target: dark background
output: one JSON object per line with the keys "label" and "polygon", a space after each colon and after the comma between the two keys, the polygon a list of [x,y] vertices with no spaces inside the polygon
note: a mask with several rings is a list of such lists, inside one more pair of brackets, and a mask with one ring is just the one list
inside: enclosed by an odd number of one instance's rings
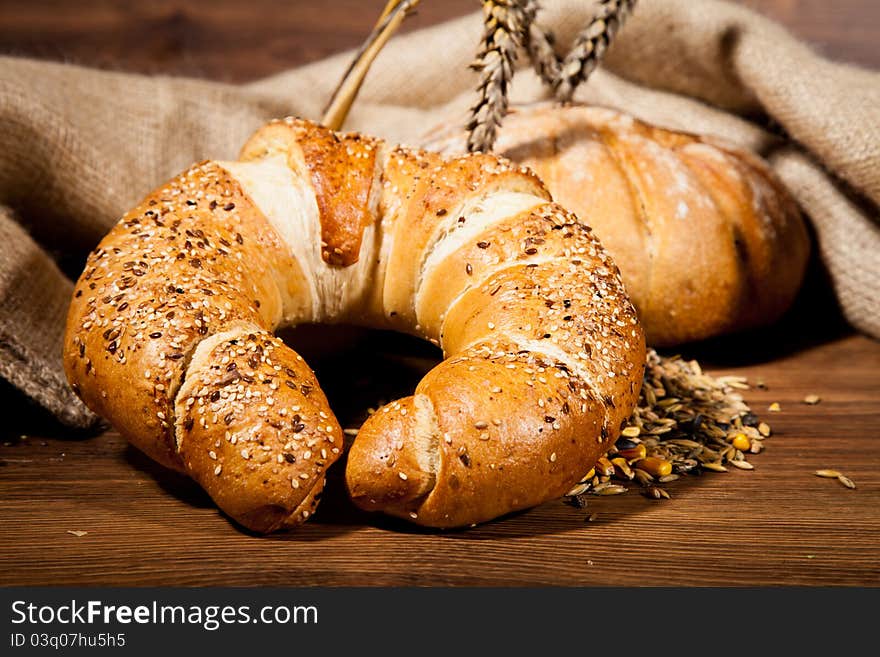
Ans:
{"label": "dark background", "polygon": [[[25,55],[129,71],[178,74],[227,81],[245,81],[316,60],[361,43],[386,2],[381,0],[0,0],[0,53]],[[821,52],[840,60],[880,69],[880,3],[876,0],[741,0],[743,4],[785,24],[795,34],[811,42]],[[480,9],[478,0],[422,0],[413,16],[406,20],[402,31],[416,29]]]}

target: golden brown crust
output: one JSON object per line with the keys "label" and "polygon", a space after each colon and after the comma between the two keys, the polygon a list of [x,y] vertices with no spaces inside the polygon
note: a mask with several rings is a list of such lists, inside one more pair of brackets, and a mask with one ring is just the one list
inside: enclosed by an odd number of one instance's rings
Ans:
{"label": "golden brown crust", "polygon": [[[365,423],[347,455],[354,465],[347,470],[350,493],[359,507],[369,511],[385,511],[398,508],[405,511],[407,502],[419,499],[434,486],[436,479],[433,473],[421,469],[416,450],[403,448],[411,441],[417,430],[414,397],[410,396],[384,406]],[[355,468],[366,468],[360,472],[355,472]]]}
{"label": "golden brown crust", "polygon": [[261,221],[254,220],[257,211],[230,176],[214,163],[202,163],[151,194],[116,225],[93,252],[77,285],[68,315],[64,361],[69,380],[89,407],[108,419],[138,447],[165,466],[182,469],[173,447],[174,399],[193,349],[202,339],[234,319],[272,325],[280,312],[274,278],[266,273],[282,255],[278,237]]}
{"label": "golden brown crust", "polygon": [[[158,190],[125,217],[102,242],[77,285],[69,319],[64,358],[70,379],[83,399],[149,455],[192,476],[235,521],[259,533],[294,526],[308,519],[318,502],[327,469],[340,455],[342,433],[312,373],[299,356],[270,334],[283,322],[350,318],[353,304],[364,323],[405,330],[440,344],[448,358],[425,377],[412,395],[377,412],[359,432],[349,457],[346,481],[357,504],[433,526],[448,527],[484,521],[562,495],[610,445],[635,403],[645,357],[644,337],[616,268],[588,227],[553,203],[541,181],[524,168],[485,154],[454,159],[402,149],[387,152],[379,141],[337,134],[292,118],[265,126],[246,144],[239,163],[203,163]],[[316,242],[319,236],[340,249],[338,264]]]}
{"label": "golden brown crust", "polygon": [[[224,510],[246,526],[257,529],[270,527],[265,513],[250,517],[255,502],[246,496],[236,502],[238,486],[234,467],[218,478],[213,475],[216,464],[203,462],[187,450],[179,451],[175,440],[175,400],[186,378],[198,374],[188,371],[194,351],[202,341],[241,322],[258,327],[275,327],[281,315],[278,271],[292,266],[283,243],[233,177],[214,162],[199,164],[150,195],[119,222],[93,253],[77,285],[69,311],[64,353],[65,369],[74,388],[91,409],[107,418],[130,442],[163,465],[188,473],[200,482]],[[285,501],[276,504],[288,517],[314,480],[310,478],[300,493],[290,488]],[[339,427],[318,390],[330,426]],[[298,358],[286,346],[279,361]],[[277,430],[279,441],[290,432],[284,426]],[[266,497],[274,504],[283,497],[276,493]],[[263,384],[255,378],[247,387],[258,389]],[[335,452],[325,465],[339,457]]]}
{"label": "golden brown crust", "polygon": [[[459,218],[464,228],[448,229],[448,207],[461,208],[462,199],[440,194],[444,201],[433,205],[431,192],[462,178],[462,169],[478,161],[472,157],[427,167],[418,188],[409,192],[410,212],[399,212],[394,234],[406,236],[406,252],[389,255],[399,302],[392,309],[409,303],[421,334],[438,341],[447,358],[420,382],[413,397],[388,404],[372,415],[359,432],[348,455],[345,479],[354,502],[366,510],[381,510],[426,526],[453,527],[481,522],[561,496],[571,488],[612,444],[636,402],[644,367],[644,335],[616,268],[588,227],[547,199],[544,189],[529,190],[531,174],[504,163],[483,185],[501,182]],[[483,216],[478,206],[499,203],[526,209],[509,215]],[[438,224],[445,232],[437,237]]]}
{"label": "golden brown crust", "polygon": [[703,151],[700,145],[678,151],[697,177],[709,179],[704,184],[722,214],[730,219],[733,242],[745,281],[743,295],[738,306],[742,327],[758,326],[775,321],[790,305],[800,285],[810,248],[809,239],[800,211],[795,201],[764,161],[753,154],[709,139],[703,141],[725,154],[729,168],[723,168],[719,159],[711,156],[695,157],[693,150]]}
{"label": "golden brown crust", "polygon": [[474,524],[562,496],[614,442],[619,430],[604,432],[605,406],[596,400],[583,381],[541,354],[520,349],[517,344],[484,342],[440,363],[419,385],[415,394],[426,396],[436,410],[437,454],[436,483],[427,494],[409,483],[426,477],[413,458],[412,434],[408,431],[393,432],[402,438],[388,439],[388,430],[410,417],[400,415],[405,406],[392,404],[382,408],[365,423],[349,453],[346,478],[355,503],[368,510],[380,509],[426,526],[453,527]]}
{"label": "golden brown crust", "polygon": [[273,121],[259,129],[244,145],[239,155],[239,161],[256,161],[278,152],[285,153],[292,170],[309,177],[317,203],[321,232],[321,256],[326,263],[343,267],[350,266],[358,261],[364,230],[375,220],[375,209],[371,206],[380,191],[375,186],[379,163],[380,140],[356,133],[336,133],[311,122],[302,120],[288,119]]}
{"label": "golden brown crust", "polygon": [[311,492],[322,488],[326,467],[339,456],[342,443],[341,431],[313,374],[303,360],[278,339],[255,327],[241,326],[194,361],[177,401],[178,451],[187,471],[211,496],[223,510],[251,530],[264,532],[305,521],[314,509],[315,500],[301,508]]}
{"label": "golden brown crust", "polygon": [[[495,148],[499,153],[534,170],[549,187],[555,199],[591,226],[620,267],[627,290],[640,313],[650,344],[668,346],[767,324],[777,319],[791,304],[801,284],[809,253],[809,238],[798,206],[762,160],[755,155],[706,137],[657,128],[610,109],[579,106],[560,107],[540,104],[515,110],[506,119]],[[425,141],[430,147],[449,154],[463,149],[463,137],[440,128]]]}
{"label": "golden brown crust", "polygon": [[376,140],[357,134],[338,134],[307,122],[299,122],[296,127],[298,133],[297,139],[314,188],[320,214],[322,247],[321,251],[324,261],[332,265],[347,266],[357,262],[364,230],[374,219],[369,207],[377,155]]}
{"label": "golden brown crust", "polygon": [[411,325],[417,324],[414,302],[424,262],[433,245],[443,237],[445,226],[464,220],[459,211],[465,201],[487,196],[496,190],[515,191],[549,199],[549,194],[543,184],[533,173],[491,155],[475,154],[446,160],[430,153],[399,147],[390,154],[383,173],[383,184],[387,193],[381,208],[383,215],[392,215],[392,241],[405,243],[405,248],[393,248],[387,266],[393,277],[386,276],[383,304],[389,315],[393,313],[395,321]]}

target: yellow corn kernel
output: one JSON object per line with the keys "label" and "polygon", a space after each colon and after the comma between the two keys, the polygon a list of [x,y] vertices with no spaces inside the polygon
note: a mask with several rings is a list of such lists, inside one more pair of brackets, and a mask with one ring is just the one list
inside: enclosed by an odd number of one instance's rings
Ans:
{"label": "yellow corn kernel", "polygon": [[624,457],[616,457],[611,459],[612,464],[615,466],[618,475],[631,480],[635,475]]}
{"label": "yellow corn kernel", "polygon": [[606,457],[601,457],[598,461],[595,467],[596,472],[600,475],[605,476],[612,476],[615,471],[614,466]]}
{"label": "yellow corn kernel", "polygon": [[672,473],[672,463],[664,459],[657,457],[648,457],[640,460],[635,463],[635,467],[649,473],[654,476],[659,477],[668,475]]}
{"label": "yellow corn kernel", "polygon": [[630,461],[642,459],[646,457],[646,448],[643,444],[639,444],[632,448],[620,450],[618,451],[618,455]]}
{"label": "yellow corn kernel", "polygon": [[745,433],[739,433],[734,436],[731,442],[732,446],[741,451],[746,451],[750,448],[751,444],[749,439]]}

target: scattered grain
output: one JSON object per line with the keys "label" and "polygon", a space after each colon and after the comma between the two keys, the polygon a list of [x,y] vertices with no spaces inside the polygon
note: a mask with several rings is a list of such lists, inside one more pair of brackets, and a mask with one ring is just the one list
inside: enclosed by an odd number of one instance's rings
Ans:
{"label": "scattered grain", "polygon": [[838,481],[848,488],[851,489],[855,489],[856,486],[852,479],[842,474],[838,476]]}
{"label": "scattered grain", "polygon": [[836,470],[830,469],[821,469],[814,472],[814,474],[820,477],[827,478],[837,478],[841,476],[841,473]]}
{"label": "scattered grain", "polygon": [[[739,469],[752,469],[754,465],[745,460],[744,453],[758,454],[764,449],[764,439],[772,434],[770,426],[757,417],[743,399],[742,391],[750,388],[745,378],[737,376],[713,377],[705,373],[697,362],[676,356],[664,357],[649,349],[640,397],[616,444],[574,488],[582,496],[589,493],[600,494],[616,481],[624,483],[630,479],[619,463],[626,462],[633,474],[632,479],[644,489],[659,483],[672,483],[684,475],[705,472],[728,472],[727,463]],[[652,463],[666,462],[658,476],[638,467],[643,460]],[[771,408],[780,408],[777,402]]]}

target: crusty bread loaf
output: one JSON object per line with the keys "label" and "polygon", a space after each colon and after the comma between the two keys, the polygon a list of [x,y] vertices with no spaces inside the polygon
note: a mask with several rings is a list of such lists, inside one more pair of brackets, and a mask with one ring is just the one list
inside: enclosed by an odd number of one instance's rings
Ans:
{"label": "crusty bread loaf", "polygon": [[[512,109],[499,131],[495,152],[533,169],[547,185],[555,200],[592,227],[621,270],[627,290],[640,315],[650,345],[669,346],[772,323],[789,308],[800,287],[809,254],[809,239],[799,208],[765,163],[758,156],[715,139],[657,128],[615,110],[584,106],[557,106],[542,103]],[[421,145],[450,155],[464,150],[466,141],[459,126],[443,125],[430,131]]]}
{"label": "crusty bread loaf", "polygon": [[235,162],[203,162],[154,192],[122,219],[90,257],[70,306],[64,356],[68,378],[84,401],[151,457],[194,478],[226,513],[246,527],[261,532],[297,525],[312,515],[328,469],[342,453],[342,432],[311,370],[295,352],[272,335],[278,327],[303,323],[345,322],[410,332],[442,346],[446,358],[418,386],[414,395],[380,409],[361,429],[348,456],[346,483],[356,504],[436,527],[458,526],[483,521],[563,495],[613,442],[632,409],[640,387],[645,354],[641,327],[614,265],[588,227],[550,200],[542,182],[531,173],[489,154],[452,158],[391,146],[362,135],[334,133],[308,121],[289,119],[268,124],[253,136]]}

